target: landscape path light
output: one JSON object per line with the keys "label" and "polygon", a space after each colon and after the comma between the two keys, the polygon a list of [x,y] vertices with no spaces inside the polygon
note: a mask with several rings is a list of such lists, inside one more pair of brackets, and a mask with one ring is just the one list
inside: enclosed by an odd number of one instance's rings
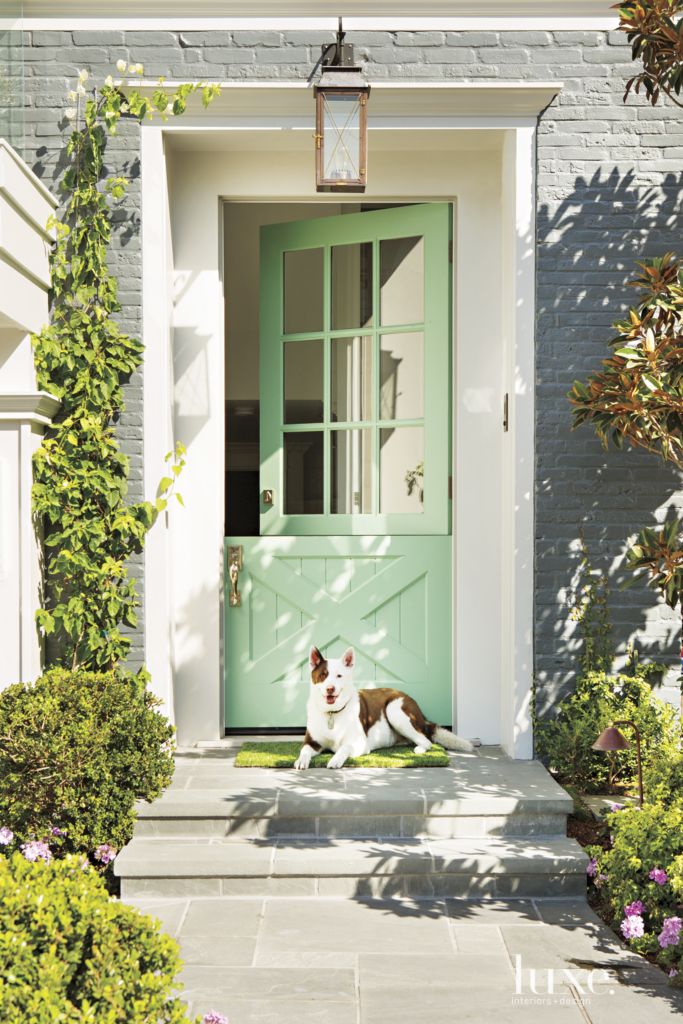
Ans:
{"label": "landscape path light", "polygon": [[636,724],[631,720],[620,720],[615,722],[609,727],[602,731],[600,735],[592,746],[594,750],[611,752],[630,748],[629,742],[616,726],[630,726],[634,731],[636,742],[636,751],[639,795],[639,804],[642,809],[644,803],[641,751],[641,739],[640,732]]}

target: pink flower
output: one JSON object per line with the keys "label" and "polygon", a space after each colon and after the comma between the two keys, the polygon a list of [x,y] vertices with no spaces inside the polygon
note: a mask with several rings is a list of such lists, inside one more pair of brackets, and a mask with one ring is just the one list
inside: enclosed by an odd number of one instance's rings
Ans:
{"label": "pink flower", "polygon": [[595,858],[591,858],[588,863],[586,867],[586,872],[589,878],[594,878],[597,874],[597,861]]}
{"label": "pink flower", "polygon": [[665,885],[668,881],[668,876],[665,870],[658,868],[653,868],[649,873],[649,879],[660,885]]}
{"label": "pink flower", "polygon": [[33,862],[41,860],[49,864],[52,858],[52,854],[48,845],[44,840],[33,840],[22,844],[21,851],[26,860]]}
{"label": "pink flower", "polygon": [[668,973],[668,977],[673,978],[677,977],[679,973],[677,969],[672,967]]}
{"label": "pink flower", "polygon": [[62,838],[66,837],[67,832],[58,827],[52,827],[50,831],[53,836],[57,838]]}
{"label": "pink flower", "polygon": [[681,936],[681,929],[683,926],[683,921],[678,917],[670,917],[664,919],[661,933],[658,938],[659,946],[664,949],[668,947],[677,945]]}
{"label": "pink flower", "polygon": [[219,1013],[212,1011],[212,1012],[205,1014],[203,1018],[202,1024],[229,1024],[227,1017]]}
{"label": "pink flower", "polygon": [[623,809],[624,809],[624,805],[620,803],[611,802],[609,805],[610,811],[611,813],[615,813]]}
{"label": "pink flower", "polygon": [[101,844],[96,849],[93,855],[96,860],[100,861],[103,865],[107,865],[115,859],[117,852],[113,847],[108,844]]}
{"label": "pink flower", "polygon": [[600,888],[608,879],[608,874],[604,873],[600,873],[595,880],[596,887]]}
{"label": "pink flower", "polygon": [[14,835],[11,829],[6,826],[0,827],[0,845],[7,845],[11,843],[14,839]]}
{"label": "pink flower", "polygon": [[644,923],[641,915],[631,915],[624,918],[621,923],[620,929],[624,938],[630,940],[644,936]]}
{"label": "pink flower", "polygon": [[638,916],[644,914],[645,908],[643,902],[639,900],[636,900],[624,907],[624,913],[626,917],[633,916]]}

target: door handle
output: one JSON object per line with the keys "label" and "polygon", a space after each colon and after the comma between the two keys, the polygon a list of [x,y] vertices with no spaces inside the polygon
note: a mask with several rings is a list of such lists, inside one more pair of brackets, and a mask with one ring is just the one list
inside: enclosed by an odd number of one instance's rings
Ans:
{"label": "door handle", "polygon": [[241,607],[241,594],[238,589],[239,573],[243,567],[243,550],[242,546],[228,546],[228,573],[230,581],[229,607]]}

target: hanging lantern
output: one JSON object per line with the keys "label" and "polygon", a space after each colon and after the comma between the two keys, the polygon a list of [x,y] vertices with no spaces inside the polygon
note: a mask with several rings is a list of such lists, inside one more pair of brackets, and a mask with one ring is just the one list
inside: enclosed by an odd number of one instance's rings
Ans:
{"label": "hanging lantern", "polygon": [[[353,52],[351,46],[344,44],[341,21],[336,43],[323,49],[323,70],[319,82],[315,88],[316,108],[316,187],[318,192],[365,192],[367,177],[367,101],[370,89],[360,68],[353,65]],[[330,63],[326,63],[331,49],[333,53]]]}

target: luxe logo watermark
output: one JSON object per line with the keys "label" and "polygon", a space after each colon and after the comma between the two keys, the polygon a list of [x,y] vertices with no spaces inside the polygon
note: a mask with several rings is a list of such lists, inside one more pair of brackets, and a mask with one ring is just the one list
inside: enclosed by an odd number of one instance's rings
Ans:
{"label": "luxe logo watermark", "polygon": [[548,968],[525,967],[521,955],[517,953],[514,957],[514,988],[513,1005],[569,1005],[578,1002],[584,1005],[588,1004],[593,996],[601,997],[614,994],[614,987],[618,982],[615,972],[601,968]]}

